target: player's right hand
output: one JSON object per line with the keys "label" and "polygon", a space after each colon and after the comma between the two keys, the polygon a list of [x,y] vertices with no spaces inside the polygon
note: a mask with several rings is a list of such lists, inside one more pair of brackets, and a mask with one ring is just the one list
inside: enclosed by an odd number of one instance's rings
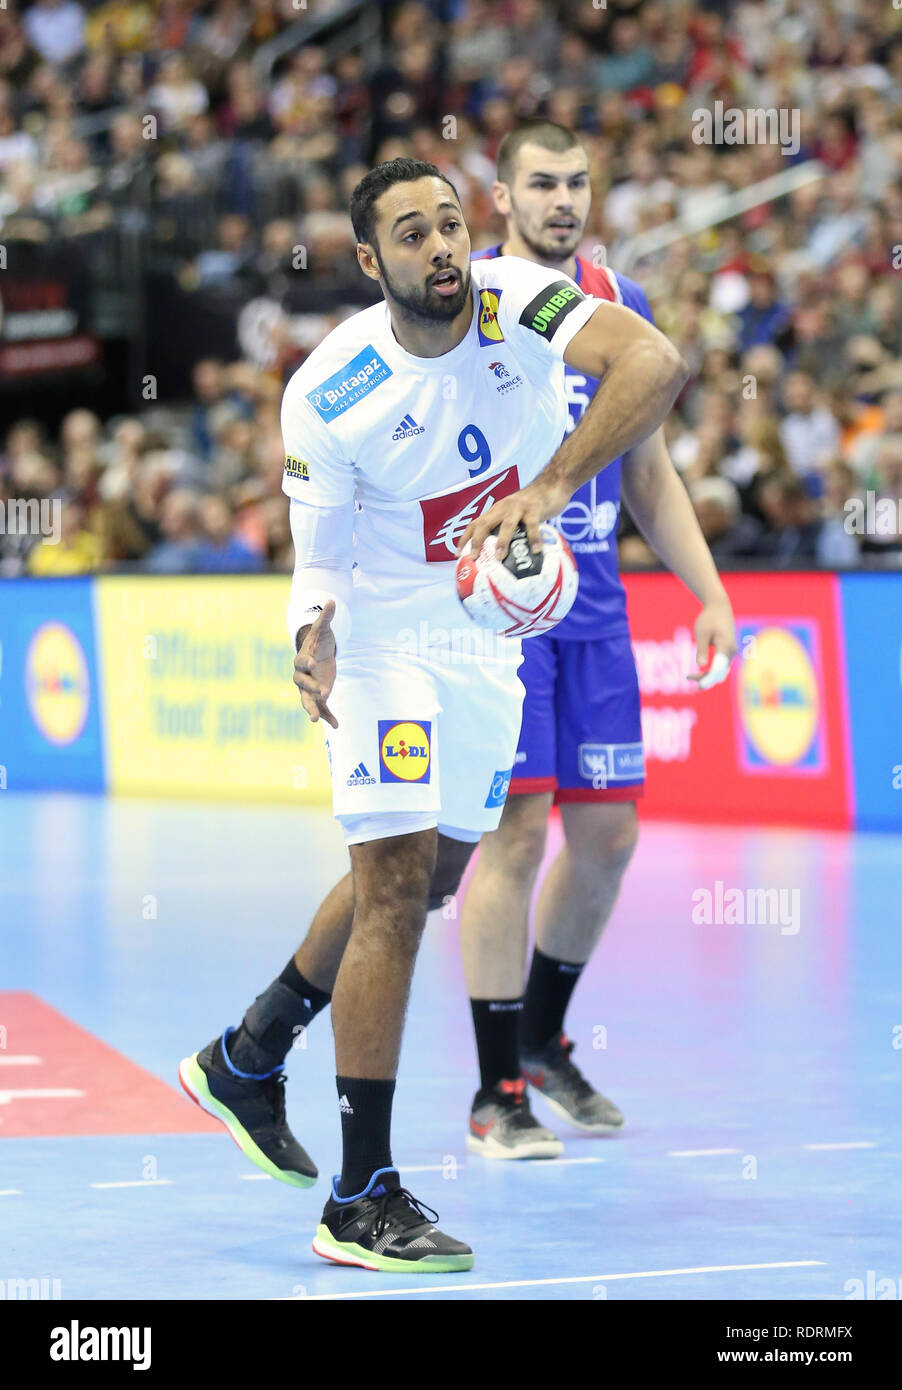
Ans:
{"label": "player's right hand", "polygon": [[321,717],[335,729],[339,723],[326,704],[334,684],[336,673],[336,642],[331,627],[331,621],[335,613],[335,602],[329,599],[315,621],[306,629],[294,661],[294,681],[300,692],[302,705],[313,723],[318,722]]}

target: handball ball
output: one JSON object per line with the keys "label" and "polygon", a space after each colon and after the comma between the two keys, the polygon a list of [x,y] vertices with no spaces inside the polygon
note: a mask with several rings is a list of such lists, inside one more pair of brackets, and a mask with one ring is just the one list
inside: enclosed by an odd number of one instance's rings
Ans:
{"label": "handball ball", "polygon": [[578,586],[578,569],[567,541],[548,523],[541,523],[542,551],[532,552],[522,523],[514,532],[504,560],[496,558],[497,534],[493,532],[486,539],[479,554],[474,557],[469,541],[457,561],[456,574],[457,593],[469,617],[480,626],[507,637],[520,638],[541,634],[550,630],[568,613],[576,597]]}

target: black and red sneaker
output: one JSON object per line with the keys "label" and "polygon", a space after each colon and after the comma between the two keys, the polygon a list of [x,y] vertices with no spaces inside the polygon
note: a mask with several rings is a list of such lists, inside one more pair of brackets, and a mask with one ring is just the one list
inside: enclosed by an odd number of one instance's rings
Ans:
{"label": "black and red sneaker", "polygon": [[557,1158],[564,1150],[561,1140],[536,1120],[531,1111],[524,1079],[502,1080],[496,1086],[477,1092],[472,1104],[466,1147],[471,1151],[493,1159]]}
{"label": "black and red sneaker", "polygon": [[586,1132],[600,1134],[615,1133],[624,1126],[625,1118],[618,1108],[606,1097],[595,1089],[571,1060],[575,1044],[561,1032],[541,1049],[531,1051],[523,1050],[521,1064],[523,1078],[548,1104],[558,1116]]}

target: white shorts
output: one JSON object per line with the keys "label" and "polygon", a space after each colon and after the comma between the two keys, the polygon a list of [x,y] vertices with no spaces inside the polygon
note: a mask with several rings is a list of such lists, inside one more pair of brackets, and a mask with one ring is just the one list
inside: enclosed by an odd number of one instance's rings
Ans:
{"label": "white shorts", "polygon": [[379,648],[348,648],[339,656],[336,682],[328,703],[338,722],[338,730],[324,725],[332,779],[334,816],[341,822],[347,845],[436,827],[453,838],[474,842],[485,832],[497,829],[509,785],[519,735],[524,688],[518,676],[519,654],[512,660],[441,662]]}

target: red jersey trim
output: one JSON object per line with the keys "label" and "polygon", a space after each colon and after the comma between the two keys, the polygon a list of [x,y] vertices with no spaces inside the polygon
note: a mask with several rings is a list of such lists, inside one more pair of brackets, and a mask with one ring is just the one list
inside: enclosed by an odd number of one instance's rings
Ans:
{"label": "red jersey trim", "polygon": [[623,787],[599,789],[585,788],[558,788],[554,800],[554,805],[600,801],[619,802],[636,801],[644,796],[644,782]]}

